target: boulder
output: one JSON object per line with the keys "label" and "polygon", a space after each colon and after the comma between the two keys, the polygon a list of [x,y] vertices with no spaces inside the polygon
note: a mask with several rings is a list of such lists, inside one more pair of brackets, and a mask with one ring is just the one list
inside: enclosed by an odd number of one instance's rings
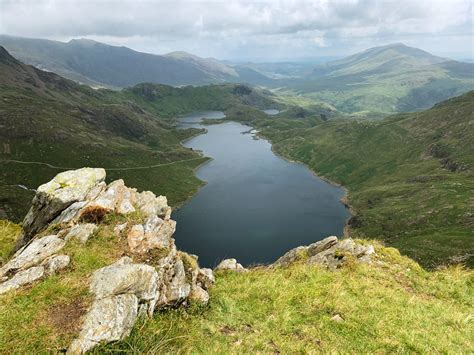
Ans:
{"label": "boulder", "polygon": [[164,220],[155,215],[147,218],[143,225],[134,225],[130,230],[127,237],[130,250],[134,253],[141,254],[146,253],[153,249],[158,249],[169,248],[171,241],[171,236],[174,234],[176,226],[176,222],[172,220]]}
{"label": "boulder", "polygon": [[209,300],[209,296],[208,292],[201,287],[196,285],[197,286],[193,287],[189,295],[189,299],[193,302],[195,302],[201,304],[207,304]]}
{"label": "boulder", "polygon": [[72,342],[67,352],[69,354],[81,354],[91,349],[103,341],[107,342],[120,340],[128,336],[137,318],[138,312],[138,298],[133,294],[128,293],[115,296],[111,296],[95,300],[85,318],[82,329],[79,334],[78,338]]}
{"label": "boulder", "polygon": [[171,214],[171,209],[167,203],[167,198],[164,196],[160,196],[156,197],[151,191],[145,191],[138,194],[138,199],[137,203],[139,208],[143,215],[148,216],[158,216],[166,220],[170,218]]}
{"label": "boulder", "polygon": [[70,257],[67,255],[57,255],[50,257],[43,262],[42,265],[44,266],[46,275],[52,275],[65,268],[69,265],[70,261]]}
{"label": "boulder", "polygon": [[174,265],[174,273],[166,294],[166,302],[171,304],[178,303],[184,300],[189,294],[191,290],[191,285],[187,282],[185,270],[182,260],[177,259]]}
{"label": "boulder", "polygon": [[0,270],[0,276],[6,275],[7,273],[14,272],[39,264],[48,257],[55,254],[63,248],[66,242],[55,235],[50,235],[34,240],[30,244],[17,252],[10,261],[5,264]]}
{"label": "boulder", "polygon": [[21,271],[16,274],[10,279],[0,284],[0,295],[17,289],[23,286],[31,283],[43,277],[45,273],[45,270],[43,266],[35,266],[37,267],[32,267],[26,270]]}
{"label": "boulder", "polygon": [[140,302],[147,301],[153,303],[157,296],[158,274],[154,267],[144,264],[130,264],[128,259],[121,260],[116,263],[102,268],[94,272],[91,282],[90,289],[95,298],[101,298],[124,293],[130,293],[136,295]]}
{"label": "boulder", "polygon": [[313,256],[332,247],[333,246],[338,243],[338,238],[335,236],[331,236],[322,240],[309,245],[307,249],[307,253],[309,257]]}
{"label": "boulder", "polygon": [[61,212],[74,203],[85,199],[91,191],[96,186],[105,179],[106,174],[104,169],[83,168],[81,169],[63,172],[57,175],[54,179],[38,188],[30,209],[22,223],[23,228],[22,233],[16,247],[19,249],[47,226],[47,224],[57,217]]}
{"label": "boulder", "polygon": [[198,270],[197,279],[197,283],[198,285],[206,290],[210,288],[214,283],[215,282],[215,278],[211,269],[206,268],[202,268]]}
{"label": "boulder", "polygon": [[64,239],[67,241],[73,240],[78,242],[84,244],[86,243],[90,236],[96,232],[98,228],[97,225],[91,223],[87,223],[85,224],[78,224],[72,227],[67,234]]}
{"label": "boulder", "polygon": [[236,259],[232,258],[228,259],[226,259],[220,262],[216,268],[215,267],[214,271],[229,271],[240,272],[244,272],[249,271],[243,267],[240,263],[238,263]]}
{"label": "boulder", "polygon": [[279,258],[273,265],[276,266],[287,266],[293,263],[306,257],[307,255],[307,251],[308,247],[304,246],[300,246],[295,248],[294,248],[289,251]]}

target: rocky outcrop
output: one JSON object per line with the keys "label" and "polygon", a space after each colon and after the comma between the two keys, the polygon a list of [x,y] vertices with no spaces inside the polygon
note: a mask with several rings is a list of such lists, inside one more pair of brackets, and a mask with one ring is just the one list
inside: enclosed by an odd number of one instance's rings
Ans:
{"label": "rocky outcrop", "polygon": [[92,298],[87,312],[80,320],[82,329],[67,351],[73,354],[86,352],[100,343],[122,339],[128,335],[139,316],[151,316],[157,308],[183,305],[189,302],[207,303],[209,299],[208,290],[214,282],[212,270],[199,268],[196,257],[177,251],[173,237],[176,224],[171,218],[171,210],[164,196],[157,196],[148,191],[139,193],[136,189],[128,188],[121,179],[106,185],[104,169],[85,168],[58,174],[52,181],[39,187],[31,208],[24,220],[21,238],[18,244],[19,248],[13,257],[0,268],[0,294],[17,290],[59,272],[67,272],[67,268],[75,256],[67,254],[69,244],[76,248],[88,248],[91,239],[97,240],[103,236],[102,230],[110,231],[107,238],[115,238],[122,257],[112,264],[96,270],[90,277],[89,288]]}
{"label": "rocky outcrop", "polygon": [[336,236],[331,236],[307,246],[301,246],[293,249],[287,252],[274,263],[271,267],[282,266],[287,266],[297,262],[303,262],[308,264],[319,265],[333,271],[341,267],[346,261],[351,260],[361,263],[371,263],[373,254],[376,252],[372,245],[360,245],[350,238],[339,241]]}

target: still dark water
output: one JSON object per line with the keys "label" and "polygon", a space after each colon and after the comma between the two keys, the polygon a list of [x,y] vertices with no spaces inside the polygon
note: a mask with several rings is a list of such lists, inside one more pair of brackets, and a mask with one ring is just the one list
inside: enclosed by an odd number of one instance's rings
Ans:
{"label": "still dark water", "polygon": [[[221,259],[233,257],[243,264],[268,263],[273,261],[291,248],[311,243],[330,235],[341,235],[345,222],[350,215],[340,200],[344,194],[343,189],[331,185],[315,176],[309,169],[302,165],[288,162],[274,154],[269,143],[262,139],[255,139],[253,134],[241,134],[253,128],[234,122],[205,126],[209,133],[193,138],[184,145],[202,151],[205,156],[213,157],[212,161],[198,169],[196,175],[207,183],[191,201],[172,214],[177,223],[177,229],[175,237],[178,248],[199,256],[200,266],[215,266]],[[198,122],[203,118],[222,118],[224,114],[217,112],[203,112],[183,117],[181,127],[201,127]]]}

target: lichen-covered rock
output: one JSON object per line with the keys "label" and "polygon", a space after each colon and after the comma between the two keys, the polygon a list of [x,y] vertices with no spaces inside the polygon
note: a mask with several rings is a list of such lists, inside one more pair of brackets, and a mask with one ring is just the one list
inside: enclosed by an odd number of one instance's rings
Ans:
{"label": "lichen-covered rock", "polygon": [[88,223],[84,224],[78,224],[72,227],[67,234],[64,239],[67,241],[73,240],[78,242],[84,244],[88,241],[89,237],[95,233],[97,231],[98,227],[97,225],[91,223]]}
{"label": "lichen-covered rock", "polygon": [[336,236],[331,236],[307,246],[302,246],[292,249],[277,260],[271,267],[280,266],[288,266],[300,260],[308,264],[318,265],[333,271],[340,267],[350,258],[360,263],[371,263],[371,255],[375,253],[375,248],[371,245],[366,246],[357,243],[350,238],[339,241]]}
{"label": "lichen-covered rock", "polygon": [[329,237],[323,239],[323,240],[310,244],[307,248],[307,253],[310,257],[328,249],[338,243],[338,238],[335,236],[331,236]]}
{"label": "lichen-covered rock", "polygon": [[17,273],[11,278],[4,282],[0,284],[0,294],[2,294],[18,289],[23,286],[31,283],[43,277],[45,273],[45,270],[43,266],[35,266],[37,267],[32,267],[26,270],[21,271]]}
{"label": "lichen-covered rock", "polygon": [[209,299],[209,295],[207,291],[206,291],[201,287],[197,285],[191,289],[191,291],[189,295],[189,299],[193,302],[199,303],[204,305],[208,303]]}
{"label": "lichen-covered rock", "polygon": [[205,289],[209,289],[214,283],[215,282],[215,278],[211,269],[207,268],[202,268],[198,270],[197,279],[197,284]]}
{"label": "lichen-covered rock", "polygon": [[167,303],[178,303],[184,299],[188,296],[191,290],[191,285],[187,282],[185,270],[184,266],[182,261],[178,259],[174,265],[174,273],[166,295]]}
{"label": "lichen-covered rock", "polygon": [[153,306],[157,297],[156,293],[158,284],[158,274],[153,266],[142,264],[131,264],[120,262],[102,268],[94,272],[91,282],[90,289],[96,298],[100,298],[125,293],[131,293],[137,296],[140,302],[147,302],[151,303],[150,314],[154,310]]}
{"label": "lichen-covered rock", "polygon": [[43,261],[42,265],[44,266],[46,275],[52,275],[65,268],[69,265],[70,261],[70,257],[67,255],[56,255],[51,257],[50,257],[44,261]]}
{"label": "lichen-covered rock", "polygon": [[137,318],[139,302],[137,296],[128,293],[115,296],[111,296],[95,300],[85,318],[82,329],[77,339],[72,342],[67,352],[70,354],[82,354],[96,346],[103,341],[107,342],[120,340],[128,336]]}
{"label": "lichen-covered rock", "polygon": [[166,220],[170,218],[171,212],[171,208],[168,206],[166,196],[160,196],[156,197],[152,192],[148,191],[144,191],[139,194],[137,203],[141,212],[146,216],[158,216]]}
{"label": "lichen-covered rock", "polygon": [[65,241],[59,238],[55,235],[49,235],[32,241],[29,245],[17,252],[10,261],[5,264],[0,270],[0,276],[6,275],[8,273],[15,272],[18,270],[23,270],[27,268],[41,263],[45,259],[61,250],[65,246]]}
{"label": "lichen-covered rock", "polygon": [[38,233],[44,229],[46,225],[54,219],[60,213],[75,202],[83,200],[88,196],[92,189],[105,179],[106,174],[104,169],[83,168],[81,169],[63,172],[57,175],[54,179],[38,188],[30,209],[23,221],[22,225],[23,227],[22,234],[17,245],[17,250],[24,245]]}
{"label": "lichen-covered rock", "polygon": [[153,249],[169,248],[171,241],[171,237],[174,233],[176,228],[176,222],[172,220],[164,220],[155,215],[147,218],[144,224],[134,225],[130,230],[127,237],[130,250],[134,253],[141,254],[146,253]]}
{"label": "lichen-covered rock", "polygon": [[237,260],[233,258],[228,259],[222,260],[214,270],[217,271],[229,271],[240,272],[244,272],[248,271],[248,270],[244,268],[241,264],[237,262]]}
{"label": "lichen-covered rock", "polygon": [[286,266],[291,264],[303,258],[307,255],[307,248],[309,248],[304,246],[300,246],[295,248],[294,248],[289,251],[279,258],[273,265],[276,266]]}

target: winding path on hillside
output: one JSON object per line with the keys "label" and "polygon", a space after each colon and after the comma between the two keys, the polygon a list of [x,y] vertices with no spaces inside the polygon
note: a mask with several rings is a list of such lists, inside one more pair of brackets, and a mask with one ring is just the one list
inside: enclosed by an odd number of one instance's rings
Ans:
{"label": "winding path on hillside", "polygon": [[[110,171],[117,171],[136,170],[140,170],[172,165],[176,164],[181,163],[192,161],[205,159],[205,157],[199,157],[197,158],[193,158],[184,160],[180,160],[166,163],[157,164],[144,166],[126,167],[120,167],[104,168],[105,170]],[[0,160],[0,163],[10,163],[29,164],[33,164],[46,166],[53,169],[64,170],[74,170],[80,167],[62,167],[43,162],[31,161],[25,161],[10,159],[7,160]]]}

